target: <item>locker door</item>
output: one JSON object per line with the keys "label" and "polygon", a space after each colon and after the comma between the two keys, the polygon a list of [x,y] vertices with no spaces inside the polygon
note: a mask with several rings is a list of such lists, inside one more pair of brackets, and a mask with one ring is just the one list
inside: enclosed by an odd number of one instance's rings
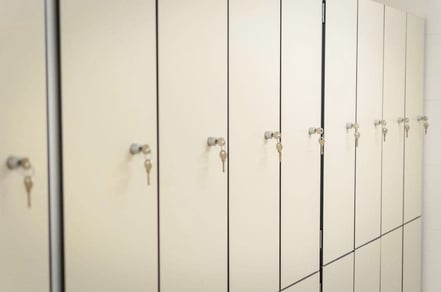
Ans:
{"label": "locker door", "polygon": [[354,246],[354,162],[355,154],[354,131],[346,129],[346,123],[353,123],[355,119],[356,81],[356,55],[357,33],[357,1],[349,0],[327,0],[326,29],[325,110],[325,132],[324,181],[324,222],[323,231],[324,263],[328,263],[352,250]]}
{"label": "locker door", "polygon": [[385,235],[381,239],[381,291],[396,292],[401,292],[402,266],[402,243],[403,229],[399,228]]}
{"label": "locker door", "polygon": [[279,286],[279,161],[275,138],[265,140],[264,135],[265,131],[279,131],[280,69],[280,0],[232,0],[229,7],[230,19],[230,54],[229,81],[230,165],[229,206],[230,212],[230,291],[277,291]]}
{"label": "locker door", "polygon": [[320,290],[319,275],[318,273],[314,275],[290,287],[283,291],[290,292],[319,292]]}
{"label": "locker door", "polygon": [[381,254],[380,256],[381,248],[381,239],[376,240],[360,248],[355,251],[355,279],[354,292],[371,292],[380,291],[380,282]]}
{"label": "locker door", "polygon": [[359,0],[358,38],[358,60],[357,99],[357,121],[361,135],[356,150],[356,220],[356,248],[379,236],[381,224],[380,220],[381,214],[381,155],[382,127],[380,123],[382,119],[383,60],[384,5],[370,0]]}
{"label": "locker door", "polygon": [[385,33],[384,56],[384,89],[383,112],[383,118],[387,123],[386,127],[388,130],[385,143],[383,141],[383,153],[382,172],[383,176],[382,185],[382,232],[385,233],[402,224],[403,202],[403,167],[404,129],[402,123],[398,123],[398,119],[404,117],[405,73],[406,27],[406,14],[398,10],[386,6],[385,15]]}
{"label": "locker door", "polygon": [[[0,275],[0,291],[26,292],[31,291],[41,292],[49,291],[49,252],[48,211],[48,184],[46,120],[46,78],[45,55],[45,9],[43,1],[18,0],[20,1],[2,1],[0,5],[0,40],[1,44],[0,63],[0,131],[1,135],[0,150]],[[12,170],[7,168],[6,161],[10,155],[28,158],[35,171],[33,179],[34,184],[31,194],[31,208],[28,208],[27,195],[24,183],[24,175],[31,173],[20,167]]]}
{"label": "locker door", "polygon": [[[64,0],[61,6],[61,35],[63,118],[65,240],[66,278],[66,291],[157,291],[157,192],[156,173],[158,168],[156,156],[156,97],[155,4],[153,0],[142,1],[104,0]],[[154,165],[148,187],[143,154],[130,155],[129,148],[132,143],[149,144],[151,151],[149,157]]]}
{"label": "locker door", "polygon": [[422,159],[423,137],[424,133],[422,121],[418,121],[423,114],[424,76],[424,19],[408,14],[407,17],[407,41],[406,74],[406,116],[409,120],[408,124],[410,127],[407,138],[405,140],[405,156],[404,201],[404,223],[416,217],[421,215],[422,175]]}
{"label": "locker door", "polygon": [[420,218],[409,223],[404,226],[403,256],[403,292],[420,292],[421,290],[421,242],[422,238],[421,233],[421,218]]}
{"label": "locker door", "polygon": [[212,292],[226,291],[227,287],[227,172],[223,173],[220,157],[220,147],[207,145],[207,137],[227,139],[227,2],[216,0],[195,0],[187,1],[163,0],[159,3],[159,102],[160,188],[160,222],[161,292],[189,291],[196,292],[214,291]]}
{"label": "locker door", "polygon": [[287,286],[319,270],[320,218],[320,146],[318,142],[319,134],[308,135],[309,127],[320,128],[321,118],[321,66],[322,34],[321,14],[322,10],[321,1],[299,0],[301,1],[283,1],[282,6],[282,137],[284,148],[281,176],[281,199],[282,203],[281,216],[281,248],[282,288]]}
{"label": "locker door", "polygon": [[354,257],[353,252],[336,261],[331,263],[323,268],[323,292],[353,292],[354,284],[353,286],[354,272]]}

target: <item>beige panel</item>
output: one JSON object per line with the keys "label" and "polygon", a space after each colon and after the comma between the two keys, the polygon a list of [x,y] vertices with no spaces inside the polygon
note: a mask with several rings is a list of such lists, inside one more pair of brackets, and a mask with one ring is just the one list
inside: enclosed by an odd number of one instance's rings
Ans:
{"label": "beige panel", "polygon": [[354,242],[354,164],[355,152],[354,133],[345,129],[346,122],[355,122],[356,78],[357,12],[357,1],[349,0],[327,0],[327,7],[326,28],[327,32],[326,43],[326,75],[325,94],[326,98],[325,113],[325,135],[326,139],[324,168],[325,172],[324,181],[324,262],[327,263],[345,254],[353,249]]}
{"label": "beige panel", "polygon": [[[45,34],[44,5],[43,1],[15,0],[17,1],[2,1],[0,5],[0,38],[1,42],[0,65],[0,132],[2,136],[0,146],[0,263],[0,291],[29,292],[27,291],[44,292],[49,291],[49,256],[48,212],[46,108]],[[24,184],[24,171],[7,169],[6,161],[9,155],[27,156],[35,168],[34,185],[32,192],[32,209],[27,208],[27,196]]]}
{"label": "beige panel", "polygon": [[381,257],[380,253],[381,251],[381,242],[379,239],[358,249],[355,253],[355,292],[380,292],[380,279]]}
{"label": "beige panel", "polygon": [[421,220],[420,218],[404,226],[403,258],[403,292],[421,292],[421,271],[422,249],[421,243],[422,239]]}
{"label": "beige panel", "polygon": [[402,280],[402,243],[403,229],[399,227],[398,229],[382,237],[381,242],[381,291],[396,292],[401,292]]}
{"label": "beige panel", "polygon": [[320,290],[320,282],[319,275],[318,273],[306,279],[301,281],[301,282],[296,284],[291,287],[283,291],[288,292],[319,292]]}
{"label": "beige panel", "polygon": [[380,236],[381,218],[381,157],[382,129],[381,125],[375,126],[375,121],[382,119],[383,60],[384,5],[368,0],[359,0],[358,39],[358,64],[357,93],[357,121],[360,127],[361,135],[357,149],[356,178],[356,248]]}
{"label": "beige panel", "polygon": [[282,22],[282,131],[284,148],[282,167],[282,209],[281,213],[282,223],[281,245],[282,257],[282,287],[285,287],[303,278],[319,269],[320,196],[320,147],[318,142],[319,136],[315,135],[310,136],[307,131],[311,127],[320,127],[321,117],[321,59],[322,38],[321,15],[322,9],[320,1],[300,0],[300,1],[283,1]]}
{"label": "beige panel", "polygon": [[227,79],[227,44],[227,2],[216,0],[196,0],[186,1],[162,0],[159,4],[159,101],[160,153],[161,171],[160,180],[161,214],[160,218],[161,238],[161,292],[179,292],[183,291],[202,292],[211,291],[215,292],[226,291],[227,283],[227,172],[223,173],[218,148],[209,148],[206,140],[210,136],[227,138],[227,94],[226,89]]}
{"label": "beige panel", "polygon": [[279,287],[279,161],[275,139],[264,141],[264,131],[279,131],[279,108],[280,36],[280,0],[236,0],[230,2],[230,76],[230,100],[229,107],[230,129],[230,279],[230,291],[246,291],[276,291]]}
{"label": "beige panel", "polygon": [[417,117],[423,114],[424,80],[424,43],[425,39],[424,30],[424,19],[408,14],[407,17],[407,36],[406,91],[406,116],[410,121],[410,129],[408,137],[405,140],[405,159],[404,210],[404,223],[422,214],[421,213],[422,179],[422,162],[423,140],[424,131],[423,128],[423,122],[418,122]]}
{"label": "beige panel", "polygon": [[383,176],[382,185],[382,232],[385,233],[402,224],[403,202],[403,155],[404,131],[403,124],[398,124],[398,118],[404,117],[405,79],[406,22],[406,14],[398,10],[386,6],[385,15],[384,73],[383,119],[387,121],[387,127],[388,131],[386,140],[383,144],[383,155],[382,172]]}
{"label": "beige panel", "polygon": [[353,287],[354,257],[352,253],[328,265],[323,268],[323,292],[353,292]]}
{"label": "beige panel", "polygon": [[[66,291],[157,291],[157,221],[156,146],[155,5],[153,0],[124,1],[120,0],[65,0],[61,6],[63,126],[65,238],[66,266]],[[130,143],[148,143],[152,149],[153,166],[151,185],[147,186],[143,155],[132,156],[129,152]]]}

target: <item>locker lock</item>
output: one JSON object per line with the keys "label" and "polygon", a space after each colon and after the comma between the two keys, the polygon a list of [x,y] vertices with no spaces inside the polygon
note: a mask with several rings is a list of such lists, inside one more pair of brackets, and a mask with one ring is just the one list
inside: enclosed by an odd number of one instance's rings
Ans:
{"label": "locker lock", "polygon": [[408,138],[408,134],[410,129],[409,121],[410,123],[410,121],[408,117],[402,117],[398,118],[398,124],[404,123],[405,134],[406,138]]}
{"label": "locker lock", "polygon": [[428,118],[427,116],[418,116],[417,119],[418,123],[419,122],[423,121],[424,122],[423,125],[425,133],[427,136],[427,131],[429,127]]}
{"label": "locker lock", "polygon": [[278,153],[279,157],[279,163],[280,161],[281,163],[283,146],[281,142],[281,133],[278,131],[266,131],[264,134],[265,141],[266,140],[274,139],[277,141],[276,145],[276,149]]}
{"label": "locker lock", "polygon": [[325,141],[323,134],[324,134],[324,129],[320,127],[314,128],[316,127],[311,127],[308,129],[308,133],[311,137],[311,135],[315,134],[319,135],[319,139],[318,142],[320,146],[320,155],[324,155],[324,151]]}
{"label": "locker lock", "polygon": [[228,155],[225,149],[226,142],[224,138],[220,137],[208,137],[207,142],[208,147],[219,146],[220,148],[219,156],[222,164],[222,172],[225,172],[225,165],[227,158]]}
{"label": "locker lock", "polygon": [[24,184],[27,195],[27,201],[28,207],[30,210],[31,206],[31,192],[34,184],[33,181],[33,177],[35,172],[34,169],[31,164],[29,159],[25,157],[9,156],[6,163],[9,170],[23,169],[24,171]]}
{"label": "locker lock", "polygon": [[147,144],[140,144],[134,143],[130,146],[129,150],[132,155],[143,154],[145,158],[144,162],[144,166],[147,176],[147,184],[149,187],[150,183],[150,177],[151,171],[153,167],[151,155],[152,153],[150,146]]}
{"label": "locker lock", "polygon": [[376,127],[381,125],[382,127],[383,141],[386,142],[386,136],[388,132],[388,130],[386,126],[387,124],[386,120],[375,120],[374,124]]}
{"label": "locker lock", "polygon": [[359,131],[359,124],[356,122],[353,123],[349,122],[347,123],[346,124],[346,128],[347,130],[354,129],[355,147],[358,147],[359,143],[359,139],[361,135]]}

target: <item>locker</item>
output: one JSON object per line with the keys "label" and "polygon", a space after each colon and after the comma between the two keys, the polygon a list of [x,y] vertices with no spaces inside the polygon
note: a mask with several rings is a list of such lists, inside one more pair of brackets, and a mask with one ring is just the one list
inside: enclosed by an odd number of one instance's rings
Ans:
{"label": "locker", "polygon": [[405,78],[406,26],[406,14],[393,8],[386,7],[385,12],[384,75],[383,120],[387,122],[386,128],[388,129],[386,136],[386,141],[383,142],[382,181],[382,230],[383,234],[401,225],[403,216],[403,174],[404,162],[403,158],[404,142],[404,130],[403,123],[399,123],[398,119],[404,117]]}
{"label": "locker", "polygon": [[403,231],[402,227],[401,227],[385,235],[381,239],[381,291],[400,292],[402,291],[401,287],[402,271],[402,247]]}
{"label": "locker", "polygon": [[352,253],[329,264],[323,268],[323,292],[353,292],[354,286],[354,254]]}
{"label": "locker", "polygon": [[320,290],[319,275],[318,273],[311,276],[292,286],[282,291],[291,292],[319,292]]}
{"label": "locker", "polygon": [[382,240],[378,239],[370,243],[361,247],[355,251],[355,265],[354,292],[371,292],[380,291],[381,257],[381,241]]}
{"label": "locker", "polygon": [[404,226],[403,254],[403,292],[421,292],[421,259],[422,249],[421,243],[422,239],[421,218],[419,218],[405,225]]}
{"label": "locker", "polygon": [[227,138],[227,1],[211,0],[200,0],[184,1],[164,0],[159,2],[158,10],[159,30],[159,135],[160,157],[160,258],[161,292],[186,291],[198,292],[207,291],[226,291],[227,287],[227,172],[223,173],[220,155],[221,148],[227,149],[227,144],[223,146],[208,146],[207,139],[212,136],[218,144]]}
{"label": "locker", "polygon": [[355,220],[356,248],[380,236],[381,198],[381,163],[382,119],[383,60],[384,5],[370,0],[359,0],[358,24],[357,87],[357,122],[359,126],[360,136],[356,150],[356,216]]}
{"label": "locker", "polygon": [[[157,291],[157,181],[156,93],[155,0],[142,1],[100,0],[93,1],[65,0],[61,6],[62,84],[64,202],[65,228],[65,269],[66,291]],[[132,143],[148,144],[152,152],[145,157],[140,153],[133,155],[128,151]],[[148,186],[144,162],[146,158],[152,162],[153,168]]]}
{"label": "locker", "polygon": [[405,136],[405,166],[404,171],[405,175],[404,182],[404,223],[421,215],[422,177],[422,161],[423,141],[424,129],[423,127],[424,121],[420,119],[423,118],[424,75],[424,42],[425,38],[424,31],[424,19],[408,14],[407,17],[407,41],[406,64],[406,99],[405,114],[407,119],[405,123],[408,128],[408,132]]}
{"label": "locker", "polygon": [[229,188],[230,240],[230,291],[279,291],[279,160],[276,145],[278,138],[274,137],[265,140],[265,132],[279,132],[280,80],[280,0],[233,0],[229,6],[229,120],[230,160],[229,172],[230,180]]}
{"label": "locker", "polygon": [[354,185],[355,147],[354,130],[346,130],[346,123],[355,123],[356,79],[356,55],[357,33],[357,1],[349,0],[328,0],[326,4],[326,42],[325,79],[325,137],[324,174],[324,203],[323,248],[325,264],[353,250],[354,246]]}
{"label": "locker", "polygon": [[321,127],[321,69],[322,31],[321,16],[322,10],[321,1],[300,0],[302,1],[282,1],[282,115],[281,119],[282,135],[282,140],[284,147],[281,172],[281,270],[282,289],[319,270],[320,228],[320,146],[318,142],[320,135],[308,133],[309,129]]}
{"label": "locker", "polygon": [[[49,291],[49,246],[48,213],[48,189],[47,142],[45,40],[45,9],[43,1],[34,1],[20,0],[18,1],[2,1],[0,5],[0,38],[1,42],[0,65],[0,131],[1,135],[0,152],[1,165],[0,172],[0,291],[26,292],[31,291]],[[32,175],[32,170],[20,166],[13,169],[8,168],[6,162],[10,156],[27,159],[34,170],[33,185],[30,196],[30,209],[28,205],[28,199],[24,181],[25,175]]]}

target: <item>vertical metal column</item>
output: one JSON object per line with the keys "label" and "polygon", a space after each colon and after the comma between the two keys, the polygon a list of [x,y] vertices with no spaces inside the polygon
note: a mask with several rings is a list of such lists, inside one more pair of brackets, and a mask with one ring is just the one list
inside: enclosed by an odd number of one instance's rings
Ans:
{"label": "vertical metal column", "polygon": [[51,292],[64,292],[64,258],[63,225],[62,172],[62,140],[61,117],[60,57],[59,22],[59,0],[45,0],[46,45],[47,99],[47,133],[48,139],[49,197],[49,216],[50,252],[50,282]]}

